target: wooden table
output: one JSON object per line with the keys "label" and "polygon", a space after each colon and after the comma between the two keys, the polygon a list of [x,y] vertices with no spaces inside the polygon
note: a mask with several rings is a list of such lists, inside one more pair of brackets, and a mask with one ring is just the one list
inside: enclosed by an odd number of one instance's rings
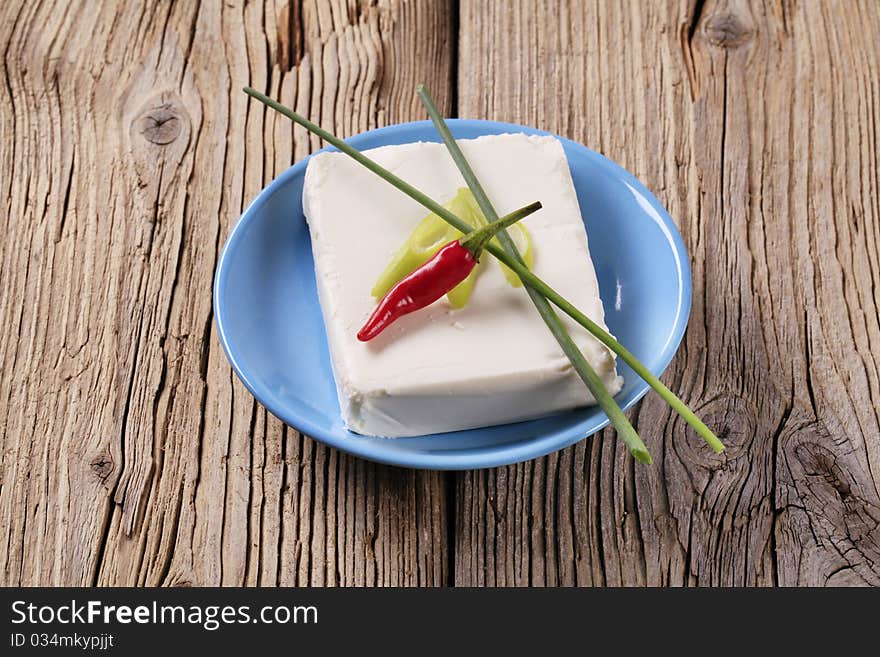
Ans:
{"label": "wooden table", "polygon": [[[3,584],[492,585],[830,585],[880,584],[880,42],[880,3],[865,1],[483,1],[231,0],[114,2],[14,0],[0,3],[0,45],[5,53],[0,104],[0,184],[5,231],[0,246],[0,437],[0,559]],[[211,309],[212,276],[220,248],[241,211],[265,184],[320,144],[240,93],[246,83],[264,90],[342,135],[425,116],[412,91],[424,80],[448,115],[497,119],[539,126],[582,142],[616,160],[643,180],[675,216],[692,256],[695,296],[686,340],[664,380],[715,427],[729,449],[715,456],[651,394],[631,415],[657,459],[653,467],[637,466],[609,431],[537,461],[484,471],[442,474],[377,466],[324,447],[271,417],[237,381],[219,345]]]}

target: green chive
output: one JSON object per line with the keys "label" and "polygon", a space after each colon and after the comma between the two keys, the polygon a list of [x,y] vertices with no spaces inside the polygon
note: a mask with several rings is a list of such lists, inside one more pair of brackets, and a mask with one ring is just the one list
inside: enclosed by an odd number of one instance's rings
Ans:
{"label": "green chive", "polygon": [[[673,393],[633,355],[606,331],[596,324],[564,298],[557,294],[541,281],[537,289],[621,358],[625,362],[644,380],[676,411],[688,422],[716,453],[724,451],[724,445],[704,423]],[[424,86],[418,84],[417,92],[438,132],[484,213],[491,220],[487,208],[495,215],[488,198]],[[506,231],[501,231],[498,236],[505,250],[521,262],[515,246]],[[529,289],[535,289],[532,281],[528,281]],[[603,410],[611,417],[603,405]]]}
{"label": "green chive", "polygon": [[[653,462],[646,447],[631,424],[573,340],[557,314],[543,295],[531,287],[525,288],[539,313],[580,377],[611,421],[618,433],[637,460],[644,463]],[[454,161],[488,221],[496,221],[497,213],[425,87],[418,84],[417,93]],[[525,266],[525,262],[506,230],[500,230],[497,238],[507,254]]]}

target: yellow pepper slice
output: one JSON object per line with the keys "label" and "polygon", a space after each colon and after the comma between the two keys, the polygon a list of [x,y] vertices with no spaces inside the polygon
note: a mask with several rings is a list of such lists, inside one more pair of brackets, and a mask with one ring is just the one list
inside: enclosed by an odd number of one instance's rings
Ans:
{"label": "yellow pepper slice", "polygon": [[404,243],[394,255],[376,282],[371,291],[371,295],[376,298],[383,298],[391,288],[404,277],[427,261],[445,244],[461,236],[461,233],[444,222],[436,215],[432,213],[424,218],[416,227]]}
{"label": "yellow pepper slice", "polygon": [[[507,228],[512,239],[527,266],[531,269],[534,263],[534,257],[530,235],[524,224],[520,222]],[[454,200],[459,200],[467,209],[462,212],[469,213],[464,216],[473,216],[479,220],[471,224],[477,227],[485,225],[486,221],[473,195],[469,189],[461,188]],[[502,268],[505,278],[512,287],[522,287],[522,282],[516,274],[503,263],[499,263]],[[497,248],[501,248],[500,242],[495,237],[492,241]]]}
{"label": "yellow pepper slice", "polygon": [[[437,215],[432,213],[422,219],[393,257],[372,288],[371,295],[377,299],[384,297],[397,282],[426,262],[444,245],[462,236],[461,232],[450,226]],[[488,224],[469,188],[460,188],[452,199],[444,206],[467,223],[476,228]],[[485,263],[485,259],[478,264],[467,278],[447,293],[447,299],[454,308],[461,308],[465,306],[472,292],[477,275]],[[522,224],[515,224],[508,229],[527,265],[531,267],[533,260],[530,235]],[[523,285],[514,272],[502,264],[505,277],[511,285],[517,287]]]}
{"label": "yellow pepper slice", "polygon": [[[527,267],[531,269],[534,263],[534,255],[530,235],[526,227],[519,222],[507,228],[510,236],[520,253]],[[505,277],[509,284],[514,287],[521,287],[522,283],[517,274],[503,263],[499,262]],[[496,237],[493,241],[495,245],[502,248]]]}

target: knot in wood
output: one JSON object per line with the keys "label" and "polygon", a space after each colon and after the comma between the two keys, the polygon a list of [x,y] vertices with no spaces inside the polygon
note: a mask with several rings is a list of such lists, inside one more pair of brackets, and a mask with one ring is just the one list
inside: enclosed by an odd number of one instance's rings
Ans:
{"label": "knot in wood", "polygon": [[113,472],[114,468],[114,463],[108,456],[102,455],[93,460],[90,465],[92,470],[99,479],[103,481],[107,479]]}
{"label": "knot in wood", "polygon": [[136,120],[136,130],[148,141],[154,144],[164,146],[174,141],[182,134],[185,117],[172,103],[164,103],[146,110]]}
{"label": "knot in wood", "polygon": [[[817,442],[808,441],[800,444],[795,447],[794,451],[803,468],[804,474],[816,481],[821,481],[829,491],[833,490],[841,501],[845,503],[852,494],[852,489],[845,471],[838,462],[837,456],[830,450]],[[829,437],[827,431],[822,431]]]}
{"label": "knot in wood", "polygon": [[758,422],[755,406],[750,400],[733,394],[723,393],[695,409],[696,413],[726,446],[724,452],[717,454],[708,448],[696,434],[689,430],[683,420],[679,420],[684,431],[681,450],[688,453],[689,458],[694,464],[710,470],[718,470],[747,451],[757,433]]}
{"label": "knot in wood", "polygon": [[755,33],[747,18],[731,11],[723,11],[709,16],[704,25],[703,31],[707,39],[713,44],[722,48],[732,49],[751,41]]}

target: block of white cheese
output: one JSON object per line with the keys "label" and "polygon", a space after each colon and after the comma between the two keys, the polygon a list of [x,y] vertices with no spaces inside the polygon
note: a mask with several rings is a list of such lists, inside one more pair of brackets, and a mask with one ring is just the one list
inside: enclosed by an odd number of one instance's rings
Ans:
{"label": "block of white cheese", "polygon": [[[377,304],[370,291],[392,256],[429,211],[342,153],[324,153],[311,158],[305,177],[303,207],[310,229],[317,284],[343,420],[350,430],[367,435],[395,437],[422,435],[513,422],[595,403],[537,312],[524,289],[510,287],[494,257],[483,267],[466,308],[454,310],[444,297],[428,307],[400,319],[368,344],[357,341],[356,334]],[[536,273],[603,327],[604,314],[581,214],[561,142],[552,137],[505,134],[458,141],[500,216],[536,200],[544,207],[523,221],[532,237]],[[442,143],[413,143],[367,150],[365,154],[439,202],[448,202],[465,183]],[[562,313],[575,341],[613,395],[622,387],[611,353]]]}

